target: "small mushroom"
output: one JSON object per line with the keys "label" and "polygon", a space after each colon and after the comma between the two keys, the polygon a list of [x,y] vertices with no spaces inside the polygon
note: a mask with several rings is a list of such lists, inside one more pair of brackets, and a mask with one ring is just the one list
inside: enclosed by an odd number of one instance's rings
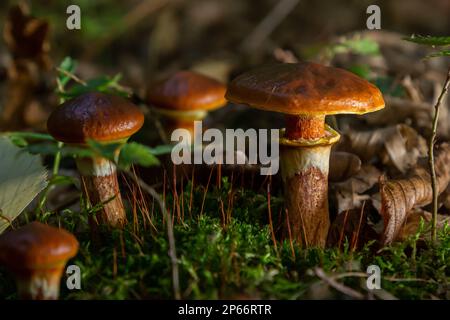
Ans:
{"label": "small mushroom", "polygon": [[315,63],[301,62],[301,63],[269,65],[240,75],[230,83],[225,97],[232,102],[245,104],[265,110],[286,113],[286,128],[282,133],[280,140],[280,154],[281,168],[289,225],[285,225],[285,235],[291,234],[292,238],[307,246],[324,246],[330,223],[328,208],[328,182],[329,162],[331,146],[339,139],[340,135],[325,123],[325,116],[331,114],[349,113],[362,114],[384,108],[384,102],[380,91],[374,85],[345,70],[320,65]]}
{"label": "small mushroom", "polygon": [[[84,147],[89,139],[105,144],[112,143],[125,143],[129,137],[142,127],[145,117],[138,107],[121,97],[99,93],[87,93],[64,103],[52,112],[47,122],[48,132],[57,140],[72,145]],[[76,159],[77,166],[85,186],[84,190],[89,201],[93,206],[103,204],[99,214],[100,222],[109,226],[121,228],[126,222],[126,216],[119,188],[116,167],[113,162],[101,156],[91,157],[80,157]]]}
{"label": "small mushroom", "polygon": [[225,85],[216,80],[204,75],[190,71],[180,71],[150,86],[147,95],[147,100],[157,113],[164,117],[167,121],[166,133],[170,136],[173,131],[178,128],[187,129],[193,138],[194,121],[199,121],[204,119],[209,111],[220,108],[225,105],[226,101],[224,97],[226,89]]}
{"label": "small mushroom", "polygon": [[18,294],[21,299],[34,300],[56,300],[59,296],[60,283],[62,274],[65,266],[68,260],[76,255],[79,245],[75,237],[69,232],[37,222],[33,222],[21,228],[0,236],[0,263],[5,266],[8,270],[15,275],[18,289]]}

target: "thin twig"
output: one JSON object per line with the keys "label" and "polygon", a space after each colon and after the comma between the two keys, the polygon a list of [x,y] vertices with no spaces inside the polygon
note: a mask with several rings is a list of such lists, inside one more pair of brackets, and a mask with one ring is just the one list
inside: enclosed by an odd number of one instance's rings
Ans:
{"label": "thin twig", "polygon": [[269,223],[271,234],[272,239],[274,246],[274,248],[278,256],[277,242],[275,236],[273,224],[272,219],[271,200],[271,185],[269,182],[267,185],[267,203],[268,209]]}
{"label": "thin twig", "polygon": [[171,214],[167,209],[164,202],[158,192],[153,188],[147,184],[136,175],[129,171],[125,171],[125,174],[135,182],[140,187],[157,201],[159,205],[163,215],[167,223],[167,230],[169,245],[169,256],[171,260],[172,269],[173,287],[174,295],[177,300],[181,298],[180,291],[179,281],[178,258],[177,260],[175,241],[173,229]]}
{"label": "thin twig", "polygon": [[241,49],[246,52],[250,52],[258,48],[261,44],[289,14],[298,4],[300,0],[283,0],[278,2],[275,6],[270,12],[256,27],[250,34],[250,35],[246,37],[241,46]]}
{"label": "thin twig", "polygon": [[431,174],[431,178],[433,199],[432,203],[433,207],[432,218],[432,241],[437,241],[437,225],[438,203],[438,195],[437,178],[435,170],[434,159],[434,146],[436,138],[440,107],[442,101],[447,92],[450,82],[450,69],[449,67],[447,74],[445,82],[441,92],[434,107],[435,110],[432,127],[432,133],[429,142],[429,165]]}
{"label": "thin twig", "polygon": [[[87,85],[86,81],[83,80],[74,74],[70,72],[59,67],[56,67],[56,70],[66,76],[70,78],[76,82],[84,86],[88,86]],[[60,90],[58,91],[64,92],[64,88],[60,88]]]}
{"label": "thin twig", "polygon": [[361,293],[336,281],[333,277],[329,277],[324,271],[323,269],[319,268],[314,268],[314,273],[322,280],[327,284],[342,293],[355,299],[361,300],[364,299],[364,295]]}

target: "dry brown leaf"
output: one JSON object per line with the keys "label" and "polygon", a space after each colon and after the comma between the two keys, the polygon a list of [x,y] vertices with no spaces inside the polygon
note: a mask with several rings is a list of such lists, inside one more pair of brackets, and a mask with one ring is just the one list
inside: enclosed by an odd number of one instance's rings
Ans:
{"label": "dry brown leaf", "polygon": [[386,165],[394,168],[400,172],[404,173],[416,164],[418,158],[426,155],[426,144],[425,139],[418,134],[414,129],[404,124],[399,124],[393,126],[367,131],[349,131],[344,135],[343,140],[339,147],[342,150],[347,150],[352,152],[359,156],[363,162],[368,162],[377,157]]}
{"label": "dry brown leaf", "polygon": [[[381,212],[384,222],[384,231],[381,239],[383,244],[389,244],[396,239],[408,216],[412,209],[426,205],[430,203],[432,199],[432,192],[430,175],[425,167],[417,167],[411,174],[409,178],[397,180],[387,180],[380,177]],[[450,167],[447,165],[450,160],[450,146],[447,144],[442,144],[439,148],[435,160],[435,164],[439,193],[445,190],[450,180]]]}
{"label": "dry brown leaf", "polygon": [[358,156],[351,153],[346,152],[342,152],[336,151],[338,152],[332,152],[330,157],[329,180],[332,182],[339,182],[348,179],[353,176],[360,171],[361,167],[361,161]]}
{"label": "dry brown leaf", "polygon": [[[428,212],[421,209],[413,209],[413,211],[408,214],[406,221],[400,231],[396,239],[398,241],[405,241],[409,237],[415,235],[419,231],[421,220],[429,224],[432,220],[432,213]],[[437,230],[444,228],[445,224],[450,224],[450,216],[446,216],[438,214],[437,225]],[[430,230],[421,235],[420,239],[429,238]]]}
{"label": "dry brown leaf", "polygon": [[49,41],[49,26],[47,21],[35,18],[29,15],[29,10],[27,6],[22,3],[19,5],[13,6],[9,11],[6,21],[3,34],[5,42],[10,52],[12,53],[14,60],[23,59],[28,59],[38,62],[40,66],[49,67],[49,62],[48,53],[50,48]]}
{"label": "dry brown leaf", "polygon": [[33,95],[44,81],[45,71],[48,71],[50,67],[49,48],[49,27],[46,21],[30,16],[28,8],[23,2],[21,5],[13,6],[9,12],[6,21],[3,34],[6,45],[12,57],[12,60],[8,67],[7,74],[7,78],[6,93],[3,106],[0,117],[0,127],[4,130],[20,130],[27,126],[26,111],[33,100]]}
{"label": "dry brown leaf", "polygon": [[363,165],[357,174],[343,182],[331,184],[336,194],[337,208],[338,212],[343,212],[352,209],[361,207],[363,202],[370,199],[370,195],[362,194],[374,186],[378,182],[381,172],[375,167],[371,165]]}
{"label": "dry brown leaf", "polygon": [[[432,121],[433,111],[433,105],[432,101],[436,101],[432,93],[426,101],[413,101],[408,99],[388,96],[384,96],[387,107],[377,112],[364,115],[364,119],[371,125],[377,126],[394,125],[400,122],[404,122],[412,125],[423,133],[430,134],[430,122]],[[441,110],[439,121],[438,134],[447,138],[450,134],[450,113],[448,109],[443,107]],[[428,86],[429,85],[436,82],[427,81]],[[443,105],[447,104],[449,103],[443,100]],[[422,80],[422,85],[426,85],[425,84]]]}

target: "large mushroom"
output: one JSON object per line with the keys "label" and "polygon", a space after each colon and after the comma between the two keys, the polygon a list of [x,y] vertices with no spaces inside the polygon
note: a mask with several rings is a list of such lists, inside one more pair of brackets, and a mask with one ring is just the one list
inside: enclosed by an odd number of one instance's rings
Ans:
{"label": "large mushroom", "polygon": [[60,286],[61,277],[65,266],[68,260],[76,255],[79,244],[75,237],[69,232],[37,222],[33,222],[21,228],[0,236],[0,263],[2,264],[16,276],[18,294],[21,299],[34,300],[51,300],[58,299]]}
{"label": "large mushroom", "polygon": [[225,105],[226,101],[224,96],[226,89],[225,85],[216,80],[204,75],[191,71],[179,71],[166,78],[155,83],[149,87],[147,94],[147,101],[153,107],[157,114],[160,114],[167,122],[166,131],[170,136],[174,129],[180,128],[188,130],[192,140],[194,128],[194,121],[202,121],[207,115],[208,111],[217,109]]}
{"label": "large mushroom", "polygon": [[291,64],[279,64],[262,67],[239,76],[230,83],[225,97],[232,102],[249,105],[260,109],[284,113],[286,117],[286,127],[280,139],[280,159],[288,221],[285,225],[285,235],[291,234],[292,238],[307,246],[324,246],[330,224],[328,208],[328,181],[329,161],[331,146],[339,140],[340,135],[325,123],[325,115],[345,113],[362,114],[383,109],[384,103],[381,92],[374,85],[350,72],[340,69],[307,62]]}
{"label": "large mushroom", "polygon": [[[52,112],[47,123],[48,132],[57,140],[69,144],[84,147],[88,140],[94,140],[103,144],[114,143],[125,143],[129,137],[142,127],[145,117],[138,107],[121,97],[99,93],[87,93],[64,103]],[[102,208],[98,214],[100,222],[109,226],[121,228],[126,222],[126,216],[119,188],[115,163],[99,155],[94,157],[77,157],[76,163],[85,186],[84,191],[90,203],[94,206],[102,204]]]}

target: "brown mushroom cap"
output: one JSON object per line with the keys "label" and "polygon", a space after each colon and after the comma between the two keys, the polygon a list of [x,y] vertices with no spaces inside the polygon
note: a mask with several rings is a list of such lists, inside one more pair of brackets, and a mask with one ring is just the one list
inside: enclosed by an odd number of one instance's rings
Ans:
{"label": "brown mushroom cap", "polygon": [[9,268],[15,270],[42,268],[51,267],[65,262],[76,255],[79,245],[77,239],[69,232],[37,222],[33,222],[21,228],[0,236],[0,262]]}
{"label": "brown mushroom cap", "polygon": [[81,95],[64,103],[52,112],[47,122],[47,127],[50,134],[56,139],[63,142],[80,144],[84,143],[89,139],[103,142],[114,141],[128,138],[142,127],[144,120],[144,116],[137,106],[126,100],[118,96],[95,92]]}
{"label": "brown mushroom cap", "polygon": [[224,96],[226,89],[225,85],[216,80],[204,75],[190,71],[179,71],[171,76],[150,86],[147,96],[149,103],[155,107],[161,109],[166,109],[182,111],[188,111],[213,110],[225,105],[226,101]]}
{"label": "brown mushroom cap", "polygon": [[384,108],[384,102],[380,90],[374,85],[350,72],[342,69],[324,66],[319,64],[306,62],[291,64],[278,64],[262,67],[240,75],[230,83],[225,97],[232,102],[250,105],[260,109],[294,115],[309,115],[313,116],[344,113],[361,114],[378,110]]}

